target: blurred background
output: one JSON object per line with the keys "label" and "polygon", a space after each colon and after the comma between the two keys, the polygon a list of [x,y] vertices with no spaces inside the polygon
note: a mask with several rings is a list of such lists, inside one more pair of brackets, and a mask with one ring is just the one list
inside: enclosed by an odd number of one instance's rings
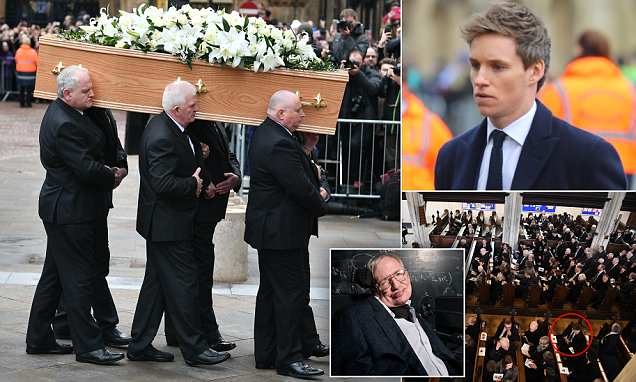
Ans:
{"label": "blurred background", "polygon": [[[585,31],[594,33],[583,43],[588,47],[584,55],[596,57],[583,64],[585,73],[577,79],[584,87],[593,83],[599,87],[612,82],[608,89],[582,100],[565,88],[565,101],[552,93],[548,84],[538,96],[559,118],[568,120],[576,126],[603,136],[618,149],[632,188],[636,188],[636,103],[633,87],[636,82],[636,25],[633,21],[636,13],[636,0],[591,1],[587,0],[532,0],[518,2],[526,5],[542,19],[547,28],[552,41],[551,60],[547,79],[553,84],[564,76],[570,76],[577,67],[568,67],[581,53],[580,40]],[[486,0],[403,0],[404,21],[404,39],[403,46],[407,88],[403,118],[404,133],[412,134],[431,144],[424,148],[415,143],[409,144],[405,135],[403,157],[427,152],[429,165],[435,160],[437,151],[445,141],[477,125],[482,119],[473,101],[469,73],[467,44],[462,40],[459,30],[471,14],[485,10],[491,2]],[[441,117],[439,122],[433,120],[425,133],[431,135],[427,138],[421,136],[422,131],[409,132],[410,127],[421,129],[423,109]],[[563,103],[568,101],[575,106],[585,104],[586,116],[577,115],[576,110],[569,116],[564,115]],[[431,189],[431,184],[402,182],[405,189]],[[608,98],[608,93],[614,93],[614,98]]]}

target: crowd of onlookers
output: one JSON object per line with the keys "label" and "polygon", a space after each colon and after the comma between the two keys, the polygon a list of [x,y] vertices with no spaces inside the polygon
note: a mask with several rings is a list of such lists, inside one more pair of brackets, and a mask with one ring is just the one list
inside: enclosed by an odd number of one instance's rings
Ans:
{"label": "crowd of onlookers", "polygon": [[[602,382],[599,361],[610,382],[615,378],[623,367],[620,361],[620,337],[622,336],[628,348],[632,343],[634,319],[624,328],[616,321],[605,322],[597,333],[592,333],[583,320],[572,320],[563,331],[555,330],[551,333],[554,337],[550,340],[550,316],[546,315],[543,319],[530,321],[527,329],[523,330],[514,316],[502,318],[493,336],[487,336],[483,345],[486,349],[481,373],[483,377],[476,380],[490,381],[495,380],[510,382],[517,381],[522,371],[527,381],[560,381],[560,363],[569,370],[568,381]],[[466,354],[467,380],[475,380],[473,374],[478,350],[477,346],[482,332],[487,330],[488,323],[480,319],[480,315],[469,319],[466,326]],[[570,355],[557,358],[553,344],[560,353]]]}

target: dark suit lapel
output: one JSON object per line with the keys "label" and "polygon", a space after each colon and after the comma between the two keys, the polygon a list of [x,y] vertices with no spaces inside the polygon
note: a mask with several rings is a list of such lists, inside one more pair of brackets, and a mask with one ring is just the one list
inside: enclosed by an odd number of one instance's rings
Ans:
{"label": "dark suit lapel", "polygon": [[456,158],[457,163],[459,164],[457,174],[454,174],[454,178],[459,182],[458,187],[453,187],[456,189],[462,189],[469,190],[477,188],[478,176],[483,154],[486,146],[487,123],[485,118],[478,128],[472,132],[468,133],[466,145],[460,154],[462,158]]}
{"label": "dark suit lapel", "polygon": [[511,189],[522,190],[533,189],[536,182],[539,176],[544,170],[546,163],[559,142],[560,138],[552,135],[552,129],[553,117],[550,111],[537,100],[537,109],[530,130],[522,148],[512,184]]}
{"label": "dark suit lapel", "polygon": [[196,149],[196,146],[193,141],[193,145],[195,148],[194,154],[190,145],[187,134],[181,131],[181,130],[165,111],[160,114],[168,127],[175,136],[175,141],[181,143],[180,146],[174,147],[186,154],[182,158],[185,160],[191,161],[191,165],[195,167],[202,167],[202,157],[200,151]]}
{"label": "dark suit lapel", "polygon": [[373,318],[374,318],[390,343],[393,347],[393,350],[398,354],[404,354],[404,350],[408,349],[412,352],[407,340],[392,316],[390,315],[382,305],[375,297],[371,297],[368,301],[374,312]]}

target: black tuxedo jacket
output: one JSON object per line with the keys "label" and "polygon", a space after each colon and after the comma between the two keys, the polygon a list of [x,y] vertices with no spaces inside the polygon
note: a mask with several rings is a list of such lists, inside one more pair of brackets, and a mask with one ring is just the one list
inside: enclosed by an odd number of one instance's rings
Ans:
{"label": "black tuxedo jacket", "polygon": [[299,144],[285,128],[268,118],[256,129],[250,144],[249,155],[251,173],[250,182],[250,189],[246,214],[245,241],[256,249],[290,250],[306,248],[311,234],[317,234],[317,217],[323,213],[324,203],[319,193],[320,182],[317,173]]}
{"label": "black tuxedo jacket", "polygon": [[[551,112],[537,100],[537,110],[521,152],[511,187],[514,190],[624,190],[627,186],[622,164],[616,151],[608,142],[597,136],[577,128],[553,116]],[[477,188],[480,167],[486,144],[487,122],[485,118],[480,125],[454,138],[442,147],[437,157],[435,173],[435,187],[439,190],[472,190]]]}
{"label": "black tuxedo jacket", "polygon": [[[227,137],[223,129],[215,123],[203,120],[195,120],[186,130],[189,136],[195,140],[208,145],[210,149],[210,155],[204,160],[205,168],[205,187],[210,182],[216,184],[226,179],[223,173],[234,173],[240,178],[234,189],[235,193],[239,191],[241,187],[242,176],[240,169],[240,165],[234,153],[230,150]],[[197,222],[217,222],[225,218],[229,195],[217,195],[211,199],[205,199],[201,197],[199,203],[199,208],[196,219]]]}
{"label": "black tuxedo jacket", "polygon": [[46,171],[46,176],[39,197],[39,215],[44,222],[60,224],[76,224],[95,220],[105,217],[110,205],[110,194],[115,183],[114,173],[104,164],[104,149],[106,142],[104,134],[91,120],[74,109],[58,98],[48,108],[42,121],[39,137],[41,162]]}
{"label": "black tuxedo jacket", "polygon": [[139,159],[140,185],[137,214],[137,232],[146,239],[152,241],[172,241],[191,240],[193,236],[195,216],[198,208],[198,200],[196,196],[196,180],[191,176],[199,166],[203,168],[201,149],[197,142],[193,142],[195,153],[193,153],[186,134],[182,132],[166,113],[162,113],[151,118],[141,137]]}
{"label": "black tuxedo jacket", "polygon": [[[337,375],[414,375],[427,376],[426,371],[394,319],[374,296],[368,298],[350,307],[335,318],[332,339],[333,343],[332,352],[332,374]],[[444,344],[435,333],[428,323],[418,313],[418,320],[428,337],[434,354],[444,362],[450,375],[462,375],[462,357],[454,355]]]}

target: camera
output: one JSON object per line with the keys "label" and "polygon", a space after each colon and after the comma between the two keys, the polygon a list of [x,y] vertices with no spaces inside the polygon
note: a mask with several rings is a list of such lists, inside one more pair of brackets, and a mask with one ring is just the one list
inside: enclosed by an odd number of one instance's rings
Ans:
{"label": "camera", "polygon": [[337,26],[337,30],[340,31],[347,29],[350,31],[353,29],[353,22],[345,20],[342,20],[338,22]]}
{"label": "camera", "polygon": [[393,25],[391,24],[387,24],[386,26],[385,24],[384,31],[386,33],[391,33],[391,36],[393,36],[392,33],[393,29]]}
{"label": "camera", "polygon": [[347,69],[357,69],[360,65],[361,64],[355,61],[351,61],[348,59],[347,59],[344,64],[344,68]]}
{"label": "camera", "polygon": [[396,76],[400,76],[401,74],[401,64],[397,64],[394,68],[394,71],[393,71]]}

